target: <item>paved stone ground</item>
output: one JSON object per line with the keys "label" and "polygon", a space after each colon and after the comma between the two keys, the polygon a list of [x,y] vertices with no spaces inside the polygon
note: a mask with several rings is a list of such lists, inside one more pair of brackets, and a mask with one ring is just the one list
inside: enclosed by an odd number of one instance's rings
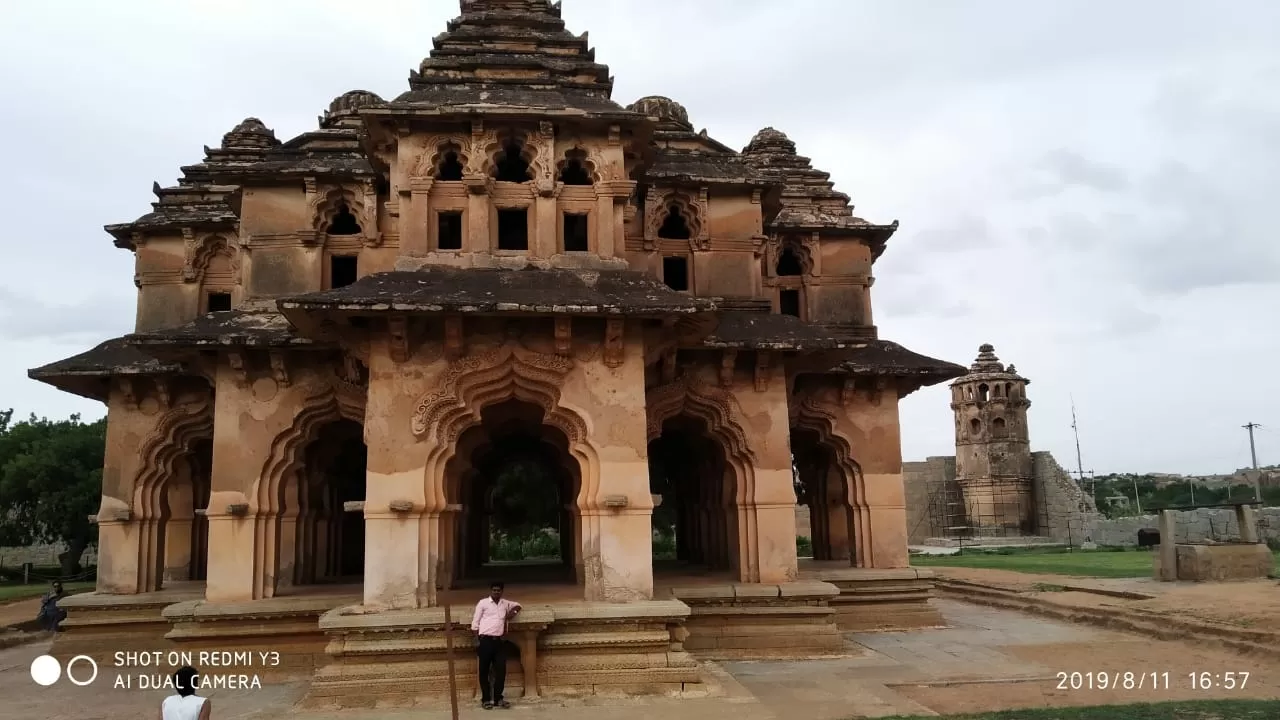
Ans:
{"label": "paved stone ground", "polygon": [[[726,690],[723,697],[692,699],[542,701],[519,704],[506,714],[528,720],[639,720],[656,717],[672,720],[823,720],[903,714],[929,715],[971,708],[992,709],[1060,703],[1052,691],[1057,670],[1090,668],[1057,666],[1070,662],[1086,662],[1089,657],[1112,655],[1118,663],[1133,657],[1146,658],[1152,667],[1168,656],[1193,652],[1187,647],[1076,625],[1048,621],[1011,611],[980,607],[947,600],[935,600],[952,627],[945,629],[848,635],[849,657],[835,659],[708,664],[711,675]],[[6,720],[103,720],[128,717],[152,717],[164,692],[112,689],[107,670],[92,687],[73,687],[64,680],[47,689],[33,684],[28,671],[31,659],[45,651],[48,645],[31,645],[0,651],[0,715]],[[402,710],[303,712],[290,709],[305,690],[301,684],[271,684],[258,691],[211,691],[218,720],[282,719],[335,720],[400,720],[449,717],[447,707],[436,706]],[[1276,697],[1276,686],[1261,681],[1249,697]],[[1197,653],[1206,670],[1227,669],[1208,665],[1230,661]],[[466,719],[494,716],[469,705],[460,714]],[[1129,702],[1129,697],[1093,696],[1096,703]],[[1280,681],[1279,665],[1268,673]],[[1077,704],[1082,694],[1060,704]]]}

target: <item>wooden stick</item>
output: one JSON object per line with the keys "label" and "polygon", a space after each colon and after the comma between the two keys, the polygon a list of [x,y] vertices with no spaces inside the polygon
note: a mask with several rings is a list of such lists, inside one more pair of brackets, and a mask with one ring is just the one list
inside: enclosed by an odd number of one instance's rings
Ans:
{"label": "wooden stick", "polygon": [[447,604],[443,607],[445,611],[445,637],[451,709],[451,720],[458,720],[459,716],[455,666],[453,647],[453,625],[451,615],[451,606]]}

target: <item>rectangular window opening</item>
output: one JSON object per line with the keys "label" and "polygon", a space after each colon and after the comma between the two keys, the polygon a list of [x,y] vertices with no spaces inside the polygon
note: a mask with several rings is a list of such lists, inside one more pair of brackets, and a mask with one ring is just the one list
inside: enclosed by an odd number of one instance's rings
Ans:
{"label": "rectangular window opening", "polygon": [[675,291],[689,291],[689,278],[688,259],[680,256],[663,257],[663,275],[665,283]]}
{"label": "rectangular window opening", "polygon": [[232,310],[232,298],[230,293],[224,292],[211,292],[207,294],[207,312],[224,312]]}
{"label": "rectangular window opening", "polygon": [[563,217],[564,237],[564,252],[588,252],[588,215],[580,214],[565,213]]}
{"label": "rectangular window opening", "polygon": [[528,210],[523,209],[502,209],[498,211],[498,250],[513,251],[528,251]]}
{"label": "rectangular window opening", "polygon": [[462,250],[462,212],[439,212],[437,218],[437,250]]}
{"label": "rectangular window opening", "polygon": [[801,313],[800,294],[799,290],[781,290],[779,297],[779,309],[781,314],[790,315],[799,318],[801,317]]}
{"label": "rectangular window opening", "polygon": [[350,285],[356,282],[358,273],[358,256],[330,256],[330,288],[335,289]]}

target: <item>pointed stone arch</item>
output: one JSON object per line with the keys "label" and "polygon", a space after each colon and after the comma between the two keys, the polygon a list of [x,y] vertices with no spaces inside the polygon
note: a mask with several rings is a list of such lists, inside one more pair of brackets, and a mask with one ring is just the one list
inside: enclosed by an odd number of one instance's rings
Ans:
{"label": "pointed stone arch", "polygon": [[449,154],[453,153],[461,167],[464,176],[472,166],[473,149],[472,144],[463,138],[451,136],[442,135],[433,137],[426,143],[426,149],[413,169],[411,177],[441,180],[441,170]]}
{"label": "pointed stone arch", "polygon": [[335,186],[315,195],[310,204],[312,226],[318,238],[323,239],[329,232],[331,225],[344,207],[356,220],[359,226],[359,232],[354,236],[367,239],[375,238],[377,234],[376,197],[366,190],[359,192],[346,186]]}
{"label": "pointed stone arch", "polygon": [[844,481],[844,501],[849,511],[849,537],[853,545],[853,552],[850,560],[855,567],[875,567],[872,553],[870,509],[867,503],[865,483],[861,467],[854,457],[853,442],[839,430],[835,413],[819,404],[812,396],[793,400],[791,407],[791,427],[813,432],[818,437],[818,442],[830,450]]}
{"label": "pointed stone arch", "polygon": [[512,398],[537,405],[544,410],[544,423],[558,429],[568,441],[570,454],[580,463],[582,481],[577,502],[583,511],[598,510],[599,463],[597,450],[590,440],[590,428],[582,413],[561,403],[560,389],[573,366],[572,359],[527,350],[517,346],[505,345],[484,353],[472,355],[452,363],[438,381],[439,390],[421,399],[412,419],[412,432],[417,437],[431,440],[426,466],[426,512],[442,512],[447,502],[443,480],[444,466],[456,452],[458,439],[465,430],[481,421],[480,412],[484,407]]}
{"label": "pointed stone arch", "polygon": [[199,440],[211,439],[213,432],[213,405],[211,396],[178,404],[166,412],[139,448],[140,468],[133,485],[131,503],[131,521],[135,524],[137,533],[137,586],[139,593],[160,590],[163,575],[165,523],[168,519],[165,510],[169,479],[183,475],[183,470],[179,465]]}
{"label": "pointed stone arch", "polygon": [[451,530],[444,515],[450,510],[446,469],[457,455],[459,440],[465,431],[482,423],[482,411],[488,407],[512,399],[538,406],[542,411],[542,422],[562,435],[567,446],[563,449],[578,467],[569,469],[575,476],[577,491],[574,502],[580,522],[577,529],[583,565],[582,581],[586,600],[603,600],[616,591],[608,586],[600,556],[601,516],[608,514],[600,493],[600,452],[591,439],[591,427],[586,413],[563,402],[560,391],[575,363],[569,358],[527,350],[521,346],[509,344],[465,357],[450,364],[434,385],[439,389],[421,399],[411,419],[411,431],[427,445],[423,479],[423,509],[420,520],[419,597],[431,603],[450,549],[445,535]]}
{"label": "pointed stone arch", "polygon": [[222,235],[212,234],[200,238],[190,237],[186,241],[183,270],[183,281],[189,283],[204,282],[212,264],[216,258],[225,258],[227,263],[227,271],[231,276],[230,280],[235,284],[239,284],[240,249],[239,244]]}
{"label": "pointed stone arch", "polygon": [[322,426],[341,420],[350,420],[363,426],[365,419],[365,398],[347,390],[336,377],[332,382],[314,382],[301,390],[302,399],[293,423],[272,440],[267,459],[248,496],[250,506],[248,513],[254,522],[254,598],[274,597],[279,578],[280,550],[279,532],[288,483],[297,482],[306,449]]}

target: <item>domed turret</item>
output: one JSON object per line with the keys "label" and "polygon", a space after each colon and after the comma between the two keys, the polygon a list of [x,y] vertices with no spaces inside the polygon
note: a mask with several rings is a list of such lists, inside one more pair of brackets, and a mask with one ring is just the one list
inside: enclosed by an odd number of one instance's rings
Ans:
{"label": "domed turret", "polygon": [[766,127],[758,132],[743,150],[743,154],[749,156],[764,156],[775,155],[796,156],[796,144],[790,140],[786,134],[772,127]]}
{"label": "domed turret", "polygon": [[259,118],[249,117],[244,120],[229,132],[224,135],[221,147],[225,150],[264,150],[280,144],[273,131],[266,126]]}
{"label": "domed turret", "polygon": [[375,93],[363,90],[352,90],[341,95],[333,100],[319,122],[321,128],[350,127],[356,127],[360,126],[359,111],[364,108],[383,104],[384,100]]}
{"label": "domed turret", "polygon": [[679,103],[669,98],[662,96],[647,96],[636,101],[626,108],[631,111],[641,113],[658,119],[660,123],[669,124],[674,124],[686,129],[692,127],[686,109]]}

